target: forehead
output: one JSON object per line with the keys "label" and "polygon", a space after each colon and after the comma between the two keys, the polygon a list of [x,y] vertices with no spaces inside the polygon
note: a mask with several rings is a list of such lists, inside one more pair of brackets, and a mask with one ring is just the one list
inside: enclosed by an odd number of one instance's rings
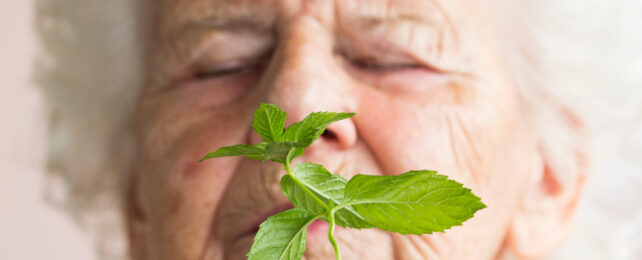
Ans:
{"label": "forehead", "polygon": [[185,0],[181,1],[171,0],[166,0],[161,3],[159,13],[161,26],[167,29],[177,30],[181,31],[187,28],[198,26],[217,27],[255,27],[259,29],[266,29],[274,27],[280,22],[286,21],[291,17],[301,14],[311,15],[324,22],[329,23],[357,19],[364,22],[376,22],[382,20],[391,20],[396,19],[429,21],[434,20],[443,20],[448,14],[456,1],[428,0],[353,0],[346,1],[324,0]]}

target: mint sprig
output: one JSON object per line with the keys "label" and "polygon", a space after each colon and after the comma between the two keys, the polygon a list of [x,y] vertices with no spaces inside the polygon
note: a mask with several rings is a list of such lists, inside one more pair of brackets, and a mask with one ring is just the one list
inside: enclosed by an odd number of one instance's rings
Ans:
{"label": "mint sprig", "polygon": [[248,255],[249,259],[301,259],[306,247],[307,226],[313,221],[321,217],[320,215],[314,216],[305,210],[298,208],[294,208],[269,217],[266,221],[261,224],[254,241],[250,254]]}
{"label": "mint sprig", "polygon": [[283,164],[287,173],[280,181],[282,192],[296,207],[271,216],[261,224],[248,255],[248,259],[289,259],[296,260],[301,259],[306,248],[307,226],[315,220],[320,219],[329,223],[328,238],[335,251],[336,259],[341,259],[339,248],[334,236],[335,225],[351,228],[375,228],[403,234],[430,234],[434,232],[442,232],[450,227],[460,225],[477,211],[486,207],[479,198],[461,184],[435,172],[426,170],[410,171],[403,174],[386,176],[357,175],[348,181],[342,177],[331,173],[321,165],[305,162],[292,167],[291,163],[293,159],[303,154],[304,149],[312,144],[325,130],[331,123],[352,117],[355,113],[314,112],[301,121],[294,123],[284,130],[286,115],[278,106],[271,104],[261,104],[254,115],[252,127],[265,141],[254,145],[240,144],[221,148],[204,156],[200,161],[212,158],[230,156],[242,156],[252,159],[264,161],[269,160]]}

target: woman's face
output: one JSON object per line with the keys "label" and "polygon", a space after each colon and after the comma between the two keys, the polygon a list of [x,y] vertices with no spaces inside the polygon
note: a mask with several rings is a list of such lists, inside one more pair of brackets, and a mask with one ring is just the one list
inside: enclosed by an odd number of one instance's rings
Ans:
{"label": "woman's face", "polygon": [[[361,230],[339,228],[336,232],[344,259],[487,259],[495,257],[501,252],[512,219],[516,214],[538,165],[536,144],[522,117],[520,104],[499,59],[486,5],[481,1],[411,0],[363,1],[297,0],[249,1],[188,0],[160,2],[154,18],[148,82],[139,104],[137,128],[141,152],[135,172],[129,214],[129,228],[134,257],[153,259],[245,259],[259,224],[269,216],[292,206],[280,191],[279,181],[285,170],[278,164],[233,157],[196,162],[206,153],[228,145],[261,142],[251,128],[252,115],[260,102],[276,104],[288,113],[286,126],[315,111],[356,112],[356,117],[331,124],[325,134],[294,163],[306,161],[322,164],[330,171],[348,178],[358,173],[374,175],[400,174],[412,169],[434,169],[472,189],[488,207],[460,226],[433,235],[405,236],[373,229]],[[333,252],[327,240],[327,225],[315,224],[309,228],[306,259],[332,259]]]}

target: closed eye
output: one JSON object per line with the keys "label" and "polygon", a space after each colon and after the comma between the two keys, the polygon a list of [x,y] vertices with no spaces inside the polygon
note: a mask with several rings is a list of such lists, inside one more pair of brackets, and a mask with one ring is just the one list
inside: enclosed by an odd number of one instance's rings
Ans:
{"label": "closed eye", "polygon": [[400,55],[381,54],[381,57],[369,54],[358,54],[347,51],[337,51],[337,55],[341,57],[349,66],[364,72],[381,73],[386,73],[397,72],[407,70],[430,69],[423,64],[411,58]]}
{"label": "closed eye", "polygon": [[340,52],[336,53],[347,73],[353,78],[369,86],[376,87],[380,89],[390,91],[396,94],[418,94],[432,92],[440,86],[444,86],[450,77],[449,74],[438,69],[417,59],[411,55],[406,55],[403,53],[386,53],[382,52],[375,56],[370,54],[346,55]]}
{"label": "closed eye", "polygon": [[421,69],[425,67],[418,63],[384,63],[366,60],[350,60],[350,64],[360,69],[375,72],[391,72],[410,69]]}
{"label": "closed eye", "polygon": [[263,66],[263,62],[245,62],[227,62],[210,67],[206,67],[202,69],[197,70],[193,76],[197,79],[205,79],[230,76],[245,74],[259,69]]}

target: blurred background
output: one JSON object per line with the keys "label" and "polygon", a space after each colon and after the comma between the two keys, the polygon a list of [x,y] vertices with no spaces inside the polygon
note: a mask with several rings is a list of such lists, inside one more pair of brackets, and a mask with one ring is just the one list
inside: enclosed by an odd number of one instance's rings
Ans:
{"label": "blurred background", "polygon": [[[45,190],[50,183],[44,170],[48,121],[40,87],[36,86],[33,74],[35,57],[40,53],[38,39],[34,31],[34,4],[30,1],[5,1],[0,11],[0,77],[1,81],[0,108],[0,260],[27,259],[98,259],[92,233],[84,229],[45,196]],[[576,230],[568,242],[550,259],[642,259],[642,189],[642,109],[642,84],[630,86],[611,86],[599,89],[587,89],[569,96],[580,110],[596,111],[595,119],[588,121],[599,149],[580,210]],[[642,8],[640,3],[631,5],[637,8],[623,10],[617,9],[612,17],[626,17],[620,22],[638,30],[620,32],[627,37],[617,38],[625,43],[609,45],[623,56],[640,57],[642,19]],[[642,83],[642,62],[624,63],[632,84]],[[617,64],[619,58],[608,56],[613,53],[604,51],[605,59]],[[595,79],[596,75],[587,75],[587,80]],[[600,1],[583,1],[589,5]],[[618,87],[629,87],[619,92]],[[600,28],[608,32],[612,28]],[[592,8],[600,9],[599,3]]]}
{"label": "blurred background", "polygon": [[44,191],[47,184],[44,169],[45,142],[47,123],[40,91],[34,84],[32,71],[38,44],[33,25],[33,3],[29,1],[4,1],[0,13],[0,30],[2,34],[0,42],[0,79],[2,83],[0,98],[0,260],[60,259],[96,259],[90,234],[84,232],[63,212],[46,201]]}

